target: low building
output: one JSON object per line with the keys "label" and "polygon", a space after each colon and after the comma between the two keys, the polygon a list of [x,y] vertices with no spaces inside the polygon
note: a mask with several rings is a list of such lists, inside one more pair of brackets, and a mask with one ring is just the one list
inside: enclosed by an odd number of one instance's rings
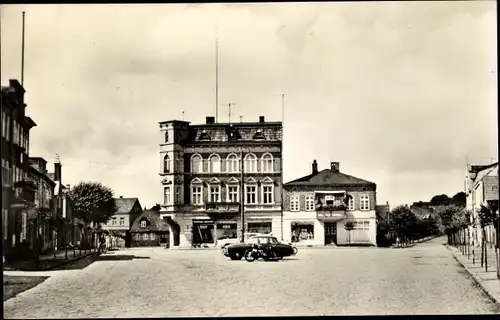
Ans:
{"label": "low building", "polygon": [[107,241],[108,241],[108,246],[115,247],[130,247],[130,229],[136,218],[142,214],[143,210],[139,201],[138,198],[124,198],[121,196],[115,199],[117,208],[116,212],[106,223],[101,226],[102,230],[107,230],[109,234]]}
{"label": "low building", "polygon": [[131,246],[134,247],[155,246],[166,245],[169,241],[170,232],[169,231],[170,227],[161,217],[159,212],[156,211],[146,210],[133,222],[130,232],[131,232]]}
{"label": "low building", "polygon": [[[339,162],[332,162],[329,169],[318,171],[318,163],[314,160],[311,174],[284,184],[284,199],[283,228],[284,240],[306,245],[345,245],[349,243],[356,245],[376,245],[376,184],[371,182],[339,172]],[[346,221],[352,221],[355,228],[349,232],[344,228]]]}

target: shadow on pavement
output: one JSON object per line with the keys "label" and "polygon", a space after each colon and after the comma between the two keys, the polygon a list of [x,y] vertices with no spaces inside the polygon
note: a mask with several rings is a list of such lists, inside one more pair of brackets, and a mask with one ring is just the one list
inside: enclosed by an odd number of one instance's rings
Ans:
{"label": "shadow on pavement", "polygon": [[108,255],[109,253],[105,255],[95,255],[89,256],[76,260],[64,265],[53,268],[50,270],[78,270],[83,269],[95,262],[106,261],[130,261],[136,259],[149,259],[149,257],[143,257],[131,255],[117,255],[119,254]]}
{"label": "shadow on pavement", "polygon": [[100,255],[102,256],[98,256],[93,260],[96,261],[120,261],[127,260],[125,261],[136,259],[151,259],[148,257],[137,256],[131,255]]}

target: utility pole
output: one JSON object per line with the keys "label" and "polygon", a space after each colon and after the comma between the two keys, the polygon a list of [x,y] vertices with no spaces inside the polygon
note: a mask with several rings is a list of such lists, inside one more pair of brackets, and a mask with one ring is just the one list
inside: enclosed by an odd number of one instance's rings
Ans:
{"label": "utility pole", "polygon": [[241,243],[244,243],[244,229],[245,229],[244,206],[245,199],[244,198],[244,169],[243,154],[243,150],[241,147],[240,152],[240,171],[241,175],[240,178],[241,182],[240,183],[240,201],[241,221]]}
{"label": "utility pole", "polygon": [[281,99],[282,107],[281,105],[282,117],[282,127],[281,148],[281,164],[280,168],[281,180],[281,213],[280,217],[281,223],[281,241],[283,241],[283,229],[284,201],[284,189],[283,184],[284,186],[283,175],[283,154],[284,138],[283,140],[284,134],[284,126],[285,104],[285,94],[281,94]]}

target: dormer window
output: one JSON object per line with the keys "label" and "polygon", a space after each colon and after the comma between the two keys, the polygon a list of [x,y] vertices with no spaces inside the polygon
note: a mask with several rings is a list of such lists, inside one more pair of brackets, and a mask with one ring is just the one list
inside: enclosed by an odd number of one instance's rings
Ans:
{"label": "dormer window", "polygon": [[265,136],[263,134],[261,129],[258,129],[254,136],[253,135],[253,139],[258,140],[265,140]]}
{"label": "dormer window", "polygon": [[142,220],[141,223],[141,227],[144,228],[148,225],[147,224],[146,220]]}
{"label": "dormer window", "polygon": [[233,141],[241,139],[241,136],[239,132],[231,125],[227,130],[228,139]]}
{"label": "dormer window", "polygon": [[208,134],[204,128],[203,130],[199,137],[199,140],[211,140],[211,138]]}

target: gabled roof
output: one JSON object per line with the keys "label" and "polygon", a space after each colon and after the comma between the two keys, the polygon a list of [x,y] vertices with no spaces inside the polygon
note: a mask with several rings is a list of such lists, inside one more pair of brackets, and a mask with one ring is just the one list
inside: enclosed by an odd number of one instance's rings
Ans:
{"label": "gabled roof", "polygon": [[284,184],[284,186],[297,186],[302,185],[306,186],[310,185],[337,186],[374,186],[375,183],[355,177],[337,171],[333,171],[330,169],[325,169],[317,173],[308,175]]}
{"label": "gabled roof", "polygon": [[132,209],[138,200],[138,198],[115,198],[116,205],[118,209],[117,208],[116,214],[127,214],[131,213]]}
{"label": "gabled roof", "polygon": [[[169,227],[167,223],[161,218],[159,212],[150,210],[146,210],[134,221],[131,228],[131,232],[153,232],[157,231],[164,232],[169,231]],[[149,222],[146,227],[141,227],[141,221],[145,219]]]}

